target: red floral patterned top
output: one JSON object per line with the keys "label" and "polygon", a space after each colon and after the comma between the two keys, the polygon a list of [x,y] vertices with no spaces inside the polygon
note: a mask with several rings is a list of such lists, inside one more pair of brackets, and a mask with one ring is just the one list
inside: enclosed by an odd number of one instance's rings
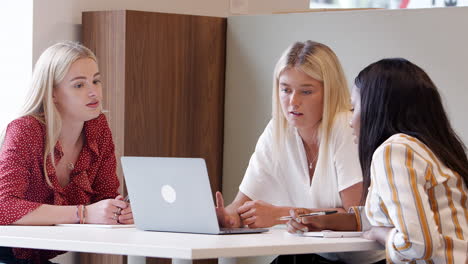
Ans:
{"label": "red floral patterned top", "polygon": [[[70,182],[64,187],[60,186],[50,156],[47,161],[47,172],[53,187],[51,187],[46,183],[43,171],[43,156],[45,144],[45,126],[35,118],[31,116],[22,117],[11,122],[8,126],[0,155],[0,225],[9,225],[20,219],[43,204],[60,205],[67,205],[90,204],[104,199],[115,198],[118,194],[119,182],[116,173],[116,161],[112,136],[105,116],[102,114],[95,119],[85,122],[84,127],[85,141],[74,168],[70,175]],[[27,259],[37,262],[52,258],[64,252],[14,248],[13,252],[16,258]],[[57,163],[63,155],[61,145],[57,142],[54,152]]]}

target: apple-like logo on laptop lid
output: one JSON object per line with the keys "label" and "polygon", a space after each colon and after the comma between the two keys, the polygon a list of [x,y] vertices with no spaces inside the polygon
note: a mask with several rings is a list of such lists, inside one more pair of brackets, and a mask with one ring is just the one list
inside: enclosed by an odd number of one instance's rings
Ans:
{"label": "apple-like logo on laptop lid", "polygon": [[176,192],[174,188],[172,186],[168,185],[163,185],[161,188],[161,194],[163,198],[167,203],[171,204],[175,202],[176,200]]}

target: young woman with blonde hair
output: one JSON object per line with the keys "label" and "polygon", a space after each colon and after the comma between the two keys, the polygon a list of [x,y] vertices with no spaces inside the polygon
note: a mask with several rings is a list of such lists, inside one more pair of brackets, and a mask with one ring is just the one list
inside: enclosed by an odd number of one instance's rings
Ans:
{"label": "young woman with blonde hair", "polygon": [[[49,47],[39,58],[34,69],[31,89],[21,117],[13,121],[8,125],[2,144],[0,155],[0,225],[49,225],[66,223],[121,224],[134,223],[131,208],[118,193],[119,182],[116,173],[116,161],[111,132],[105,117],[102,113],[102,89],[96,57],[90,50],[79,44],[71,42],[63,42]],[[0,248],[0,261],[27,263],[44,263],[61,252],[28,249]]]}
{"label": "young woman with blonde hair", "polygon": [[[217,213],[221,225],[228,227],[246,225],[250,227],[268,227],[278,224],[285,224],[279,218],[288,214],[292,208],[304,207],[313,211],[334,210],[345,213],[351,206],[358,205],[362,194],[362,175],[360,171],[357,149],[352,140],[352,129],[347,125],[351,115],[350,97],[345,76],[340,63],[334,52],[324,44],[311,41],[295,43],[286,50],[276,64],[273,81],[273,100],[272,119],[259,139],[235,200],[228,206],[224,208],[221,194],[217,193]],[[281,256],[276,262],[288,262],[327,263],[337,260],[353,263],[373,263],[384,258],[382,252],[366,252],[351,254],[323,254],[324,259],[316,255],[298,256]]]}

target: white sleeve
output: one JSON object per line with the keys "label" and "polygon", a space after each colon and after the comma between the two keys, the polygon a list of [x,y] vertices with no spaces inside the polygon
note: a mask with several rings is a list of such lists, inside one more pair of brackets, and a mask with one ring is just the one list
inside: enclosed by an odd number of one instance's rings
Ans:
{"label": "white sleeve", "polygon": [[332,136],[333,152],[332,156],[336,171],[338,188],[338,191],[342,191],[347,188],[357,183],[362,182],[362,173],[359,161],[358,150],[358,146],[354,142],[352,134],[352,129],[348,123],[348,115],[345,114],[338,116],[333,127]]}
{"label": "white sleeve", "polygon": [[253,200],[263,200],[271,203],[274,199],[274,193],[278,193],[278,184],[277,180],[272,173],[273,169],[272,152],[271,152],[273,140],[272,132],[273,126],[272,121],[270,121],[258,141],[254,152],[251,157],[243,179],[241,185],[239,186],[239,190]]}
{"label": "white sleeve", "polygon": [[372,161],[375,167],[374,184],[379,186],[379,194],[395,227],[387,237],[386,247],[389,258],[396,263],[405,263],[409,260],[419,260],[430,259],[437,248],[443,247],[443,242],[438,230],[433,213],[430,206],[428,196],[425,190],[425,176],[431,171],[430,164],[410,147],[404,144],[392,143],[378,148],[374,154]]}

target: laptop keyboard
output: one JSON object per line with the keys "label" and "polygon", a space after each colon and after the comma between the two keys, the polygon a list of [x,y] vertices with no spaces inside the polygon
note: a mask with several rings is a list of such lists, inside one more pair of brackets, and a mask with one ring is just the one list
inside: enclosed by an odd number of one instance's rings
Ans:
{"label": "laptop keyboard", "polygon": [[258,233],[268,231],[267,229],[257,228],[220,228],[220,232],[225,234],[238,233]]}

